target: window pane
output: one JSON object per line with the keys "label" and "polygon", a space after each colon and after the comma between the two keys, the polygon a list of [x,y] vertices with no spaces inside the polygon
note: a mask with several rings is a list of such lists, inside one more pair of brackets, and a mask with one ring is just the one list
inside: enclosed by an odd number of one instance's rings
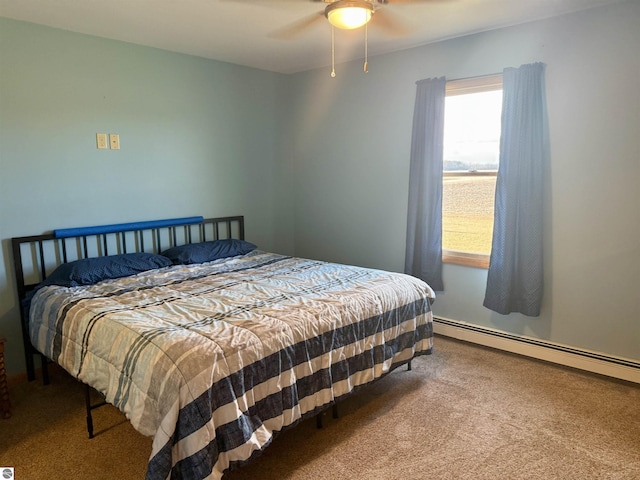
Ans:
{"label": "window pane", "polygon": [[502,89],[485,92],[446,96],[445,104],[443,203],[443,249],[489,255],[491,251],[496,174],[498,168],[501,121]]}
{"label": "window pane", "polygon": [[501,126],[501,112],[502,90],[451,96],[447,96],[445,100],[444,157],[444,171],[454,171],[497,170],[499,157],[499,145]]}
{"label": "window pane", "polygon": [[496,175],[445,175],[443,185],[443,249],[484,254],[490,255],[493,226],[494,203]]}

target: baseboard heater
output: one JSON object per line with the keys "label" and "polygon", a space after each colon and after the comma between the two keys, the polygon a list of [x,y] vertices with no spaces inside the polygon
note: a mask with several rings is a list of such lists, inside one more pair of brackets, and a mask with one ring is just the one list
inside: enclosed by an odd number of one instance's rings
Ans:
{"label": "baseboard heater", "polygon": [[640,384],[640,361],[623,358],[555,343],[530,337],[522,336],[464,322],[440,317],[434,317],[434,333],[470,342],[554,363]]}

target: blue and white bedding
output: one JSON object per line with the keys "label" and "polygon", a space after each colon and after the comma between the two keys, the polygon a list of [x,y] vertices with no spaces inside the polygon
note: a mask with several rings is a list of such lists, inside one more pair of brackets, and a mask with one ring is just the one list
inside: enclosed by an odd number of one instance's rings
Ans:
{"label": "blue and white bedding", "polygon": [[333,401],[378,378],[417,355],[432,352],[432,320],[430,305],[435,295],[426,283],[407,275],[283,256],[256,250],[245,255],[203,264],[170,266],[88,286],[40,288],[31,302],[30,333],[34,346],[80,380],[94,387],[127,416],[136,430],[154,439],[146,478],[220,479],[226,469],[243,463],[270,443],[274,434],[329,405]]}

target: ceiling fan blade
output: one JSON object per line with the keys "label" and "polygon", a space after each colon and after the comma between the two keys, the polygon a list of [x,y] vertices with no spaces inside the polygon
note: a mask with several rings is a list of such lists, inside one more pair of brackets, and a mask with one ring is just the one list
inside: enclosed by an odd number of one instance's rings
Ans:
{"label": "ceiling fan blade", "polygon": [[[270,4],[286,4],[294,2],[299,3],[305,0],[220,0],[218,1],[227,2],[245,3],[254,4],[267,5]],[[317,2],[321,2],[324,0],[306,0],[308,1]]]}
{"label": "ceiling fan blade", "polygon": [[408,35],[412,30],[398,15],[391,13],[386,9],[382,8],[376,11],[371,21],[371,25],[375,28],[380,28],[384,30],[387,35],[396,37]]}
{"label": "ceiling fan blade", "polygon": [[292,39],[302,34],[306,30],[314,24],[324,20],[324,12],[318,12],[304,18],[289,25],[274,31],[268,35],[268,37],[285,40]]}

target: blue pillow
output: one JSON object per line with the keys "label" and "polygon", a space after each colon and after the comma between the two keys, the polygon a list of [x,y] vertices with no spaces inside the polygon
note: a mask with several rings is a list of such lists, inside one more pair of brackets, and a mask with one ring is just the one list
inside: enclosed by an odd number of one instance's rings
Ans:
{"label": "blue pillow", "polygon": [[245,254],[250,252],[257,248],[254,244],[242,240],[234,239],[219,240],[189,244],[173,247],[161,253],[171,260],[175,264],[191,264],[209,262],[217,259],[231,257]]}
{"label": "blue pillow", "polygon": [[161,255],[146,253],[132,253],[126,254],[82,259],[63,264],[58,267],[40,284],[39,288],[49,285],[57,285],[69,287],[83,285],[92,285],[103,280],[119,278],[132,275],[153,269],[162,268],[171,265],[171,260]]}

